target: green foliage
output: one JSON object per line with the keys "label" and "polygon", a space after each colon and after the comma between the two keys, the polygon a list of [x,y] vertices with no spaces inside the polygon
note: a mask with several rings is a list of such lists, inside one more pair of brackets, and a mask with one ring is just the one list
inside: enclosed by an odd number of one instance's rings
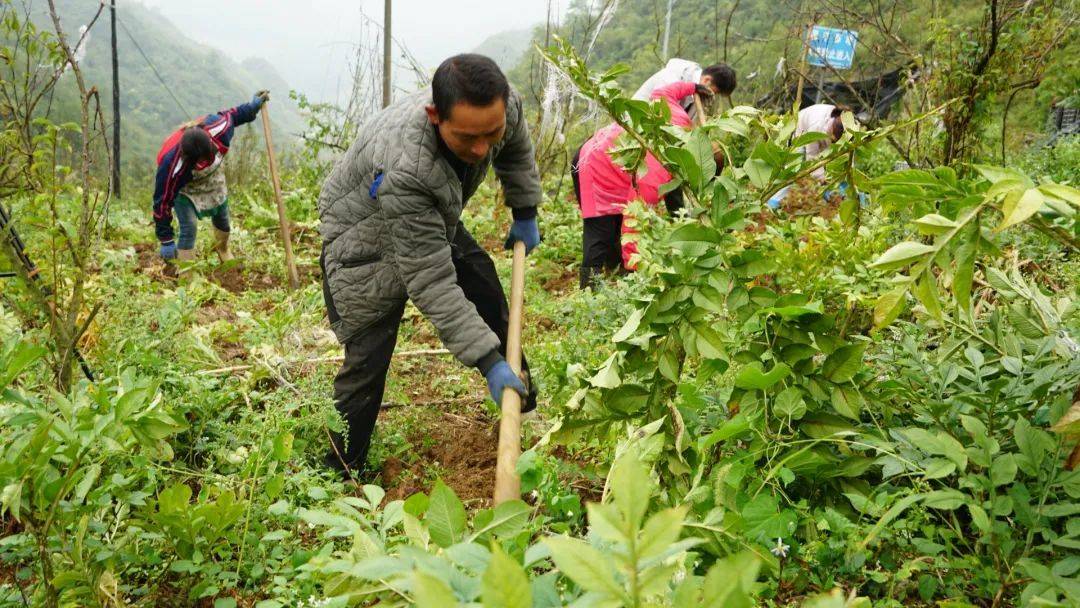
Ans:
{"label": "green foliage", "polygon": [[[623,163],[632,169],[646,148],[669,167],[691,201],[688,215],[672,222],[654,221],[643,250],[639,279],[645,290],[624,325],[614,334],[615,350],[563,408],[552,437],[559,440],[610,442],[630,431],[620,449],[637,450],[657,465],[668,504],[690,506],[689,515],[700,519],[703,554],[721,558],[745,547],[757,551],[774,577],[801,590],[842,578],[909,593],[910,569],[897,578],[859,574],[872,542],[903,564],[906,555],[933,554],[932,568],[959,573],[942,584],[924,576],[916,578],[922,599],[960,595],[989,598],[1014,585],[1012,570],[995,564],[1045,563],[1050,554],[1033,542],[1018,546],[992,539],[997,555],[986,562],[973,540],[992,528],[993,506],[973,488],[994,489],[1017,481],[1016,455],[972,461],[972,453],[1002,429],[1002,411],[1010,411],[1026,434],[1023,444],[1039,443],[1046,472],[1029,467],[1027,483],[1068,484],[1050,435],[1033,427],[1050,424],[1064,413],[1063,405],[1044,415],[1006,405],[1037,389],[1066,405],[1076,371],[1069,365],[1071,342],[1058,337],[1070,301],[1053,303],[1018,275],[986,272],[998,295],[1021,294],[1004,313],[1002,301],[988,307],[974,284],[978,262],[1001,254],[1000,236],[1020,225],[1032,225],[1073,248],[1076,190],[1049,182],[1037,183],[1012,170],[976,166],[978,177],[961,178],[951,169],[897,172],[870,181],[851,165],[852,151],[892,131],[860,131],[854,124],[826,156],[807,162],[787,145],[791,123],[736,107],[690,134],[663,127],[667,119],[659,109],[625,99],[610,83],[616,71],[594,77],[565,43],[547,55],[580,89],[627,129],[636,144],[621,148]],[[875,337],[845,336],[832,312],[803,294],[769,289],[774,274],[787,284],[767,238],[746,239],[740,231],[762,200],[816,167],[825,166],[831,177],[874,191],[883,211],[916,216],[915,227],[934,241],[904,241],[881,253],[863,272],[913,268],[876,300],[875,323],[886,327],[902,313],[909,290],[949,337],[946,359],[965,352],[972,371],[947,373],[976,381],[961,392],[992,408],[981,413],[989,434],[961,436],[963,408],[946,408],[941,389],[934,391],[932,417],[884,398],[904,370],[887,357],[873,373],[865,361]],[[995,384],[979,379],[994,376],[980,350],[989,346],[1014,373],[1026,368],[1024,351],[1048,357],[1030,368],[1043,379],[1059,376],[1063,381],[1036,389],[1023,381]],[[789,552],[826,566],[832,548],[818,535],[857,529],[870,526],[847,542],[845,569],[809,573],[786,564]],[[741,165],[729,162],[717,176],[697,150],[703,136],[723,151],[742,138],[750,154]],[[1069,586],[1045,572],[1024,594],[1054,601],[1070,598]],[[881,537],[886,530],[939,516],[932,540]],[[1029,538],[1050,541],[1067,531],[1051,520],[1033,520]],[[949,514],[967,506],[975,528],[958,531]],[[1053,494],[1024,487],[1024,496],[1040,495],[1059,505],[1073,499],[1066,489]],[[947,558],[928,548],[933,544],[955,548]],[[1041,346],[1028,346],[1021,338],[1050,340]],[[941,298],[939,282],[954,298]],[[994,220],[995,230],[978,229]]]}
{"label": "green foliage", "polygon": [[6,439],[0,449],[0,505],[1,511],[23,525],[37,553],[38,577],[37,594],[46,605],[57,605],[57,601],[86,605],[105,601],[123,568],[129,567],[117,550],[111,512],[126,520],[126,512],[146,499],[138,480],[125,477],[138,466],[174,455],[169,441],[186,426],[163,406],[156,384],[127,371],[116,379],[94,386],[82,382],[68,396],[53,392],[43,399],[19,390],[12,384],[44,351],[22,342],[7,342],[0,353],[0,395]]}

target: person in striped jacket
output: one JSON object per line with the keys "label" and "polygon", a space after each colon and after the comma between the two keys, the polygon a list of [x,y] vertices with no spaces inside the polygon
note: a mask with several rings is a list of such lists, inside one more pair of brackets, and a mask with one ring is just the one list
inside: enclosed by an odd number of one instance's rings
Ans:
{"label": "person in striped jacket", "polygon": [[[156,235],[160,243],[160,255],[164,260],[193,261],[198,219],[210,218],[215,236],[215,249],[222,262],[233,259],[228,247],[230,229],[227,185],[222,163],[231,143],[236,127],[253,121],[269,97],[268,91],[258,91],[250,102],[197,119],[182,126],[166,138],[157,156],[157,168],[153,204],[153,215]],[[175,234],[172,222],[175,213],[179,227],[179,236]]]}

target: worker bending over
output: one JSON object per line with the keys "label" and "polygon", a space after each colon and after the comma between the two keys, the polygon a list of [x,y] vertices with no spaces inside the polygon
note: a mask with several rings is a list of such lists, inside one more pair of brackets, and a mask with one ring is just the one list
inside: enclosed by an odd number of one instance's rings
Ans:
{"label": "worker bending over", "polygon": [[[673,177],[651,153],[645,154],[646,173],[640,177],[617,164],[610,155],[623,128],[613,123],[596,132],[576,153],[571,164],[571,172],[583,222],[583,254],[580,275],[580,288],[591,287],[601,274],[635,269],[634,256],[637,252],[635,233],[627,211],[628,203],[639,199],[649,206],[657,205],[661,197],[659,189]],[[704,85],[688,81],[661,86],[652,93],[652,99],[662,99],[669,105],[672,125],[689,129],[692,123],[691,117],[680,104],[681,100],[697,95],[709,98],[712,91]],[[669,213],[673,213],[683,206],[681,189],[676,189],[663,196]]]}
{"label": "worker bending over", "polygon": [[[181,127],[166,138],[157,156],[157,169],[153,199],[153,213],[156,235],[160,243],[160,256],[165,259],[193,260],[197,233],[197,219],[211,218],[215,239],[215,249],[222,262],[233,259],[228,248],[230,229],[227,182],[222,164],[227,153],[236,127],[253,121],[269,97],[269,91],[259,91],[250,102],[213,114],[206,115]],[[174,209],[179,225],[179,238],[175,236],[172,224]]]}
{"label": "worker bending over", "polygon": [[[521,240],[530,252],[540,241],[536,210],[541,198],[539,175],[520,98],[492,59],[471,53],[448,58],[435,71],[431,85],[395,102],[366,121],[355,140],[325,182],[319,200],[323,244],[324,296],[332,329],[345,349],[345,360],[334,382],[334,400],[349,429],[344,436],[334,435],[326,463],[354,477],[364,466],[384,391],[385,382],[406,302],[410,299],[432,323],[446,348],[463,364],[484,374],[492,399],[498,402],[506,387],[523,395],[523,412],[536,408],[536,389],[514,373],[504,358],[509,316],[508,305],[493,262],[460,221],[463,208],[493,166],[514,217],[505,246]],[[523,357],[522,366],[526,380],[528,367]]]}
{"label": "worker bending over", "polygon": [[[723,63],[713,64],[703,69],[698,63],[678,58],[670,59],[665,67],[648,78],[634,94],[633,99],[644,101],[653,100],[653,92],[659,88],[679,82],[691,82],[703,85],[714,95],[720,95],[729,101],[737,85],[736,73],[731,67]],[[697,119],[693,91],[686,97],[677,102],[693,119]]]}

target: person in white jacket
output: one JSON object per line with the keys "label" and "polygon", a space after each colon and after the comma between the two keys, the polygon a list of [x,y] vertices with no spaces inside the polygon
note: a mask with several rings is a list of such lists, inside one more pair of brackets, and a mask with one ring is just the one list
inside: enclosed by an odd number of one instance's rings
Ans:
{"label": "person in white jacket", "polygon": [[[818,132],[828,134],[830,138],[809,143],[802,148],[805,158],[809,159],[817,156],[826,150],[844,134],[844,127],[841,116],[844,109],[830,104],[815,104],[799,110],[797,125],[794,134],[795,139],[808,132]],[[814,171],[813,176],[819,179],[825,178],[825,168],[821,167]]]}
{"label": "person in white jacket", "polygon": [[[691,82],[703,84],[713,90],[715,94],[723,96],[730,101],[730,97],[737,85],[736,73],[730,66],[720,63],[703,68],[698,63],[678,58],[670,59],[666,66],[646,80],[634,94],[633,99],[637,100],[648,101],[656,89],[678,82]],[[680,105],[694,116],[695,111],[693,95],[680,101]]]}

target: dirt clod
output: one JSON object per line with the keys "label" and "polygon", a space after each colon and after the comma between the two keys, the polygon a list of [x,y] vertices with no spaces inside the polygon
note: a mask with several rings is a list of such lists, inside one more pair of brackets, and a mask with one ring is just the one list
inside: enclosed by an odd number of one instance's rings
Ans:
{"label": "dirt clod", "polygon": [[496,422],[486,419],[474,419],[442,411],[431,424],[424,426],[426,434],[407,437],[416,449],[410,464],[397,457],[386,458],[380,474],[380,482],[387,492],[387,500],[403,499],[415,493],[431,491],[431,479],[425,479],[425,472],[435,469],[443,481],[452,488],[463,502],[478,506],[490,506],[494,484],[494,475],[497,456],[498,433]]}

